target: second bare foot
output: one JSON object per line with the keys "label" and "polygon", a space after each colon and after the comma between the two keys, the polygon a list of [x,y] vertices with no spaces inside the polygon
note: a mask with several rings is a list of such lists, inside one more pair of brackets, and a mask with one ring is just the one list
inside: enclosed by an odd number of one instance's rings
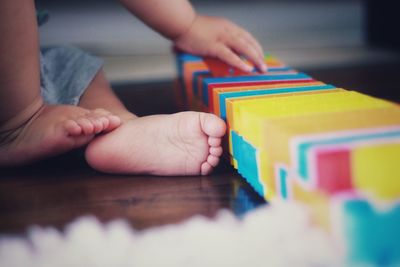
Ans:
{"label": "second bare foot", "polygon": [[120,125],[120,119],[104,109],[91,110],[69,105],[40,105],[29,117],[21,122],[13,122],[0,127],[0,166],[14,166],[26,164],[48,157],[57,155],[79,147],[84,145],[93,139],[96,134],[113,130]]}

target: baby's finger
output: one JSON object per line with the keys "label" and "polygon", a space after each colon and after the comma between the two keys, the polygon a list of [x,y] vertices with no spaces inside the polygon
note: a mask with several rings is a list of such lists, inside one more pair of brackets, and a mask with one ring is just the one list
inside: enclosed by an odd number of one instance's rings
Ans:
{"label": "baby's finger", "polygon": [[264,53],[262,47],[258,41],[249,33],[244,31],[243,36],[251,45],[256,48],[257,52],[258,52],[260,57],[264,64],[265,64],[264,59]]}
{"label": "baby's finger", "polygon": [[217,49],[216,57],[230,65],[243,71],[247,72],[251,72],[253,69],[251,66],[247,65],[244,61],[240,59],[241,58],[230,49],[224,45],[220,45],[218,51]]}
{"label": "baby's finger", "polygon": [[256,49],[260,56],[260,58],[264,58],[264,53],[262,47],[258,41],[246,30],[236,25],[238,33],[237,35],[242,37],[243,38]]}
{"label": "baby's finger", "polygon": [[239,37],[240,38],[236,38],[229,43],[229,44],[234,51],[245,56],[256,65],[257,69],[264,70],[264,66],[263,61],[260,57],[260,56],[256,49],[243,38]]}

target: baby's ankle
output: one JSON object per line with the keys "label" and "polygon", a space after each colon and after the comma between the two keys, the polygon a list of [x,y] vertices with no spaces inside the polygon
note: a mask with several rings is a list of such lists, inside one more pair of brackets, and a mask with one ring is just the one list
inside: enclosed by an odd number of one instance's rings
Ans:
{"label": "baby's ankle", "polygon": [[45,105],[43,100],[41,96],[36,97],[33,102],[9,119],[0,122],[0,134],[3,132],[7,131],[11,131],[22,127],[25,125],[43,109]]}
{"label": "baby's ankle", "polygon": [[41,96],[35,99],[31,104],[22,110],[17,114],[9,119],[0,123],[0,146],[11,142],[18,137],[19,133],[23,130],[25,126],[37,116],[44,107],[45,105]]}

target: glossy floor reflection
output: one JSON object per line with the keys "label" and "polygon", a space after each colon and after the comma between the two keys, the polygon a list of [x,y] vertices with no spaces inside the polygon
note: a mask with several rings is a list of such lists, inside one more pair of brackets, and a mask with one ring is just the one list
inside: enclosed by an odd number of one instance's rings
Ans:
{"label": "glossy floor reflection", "polygon": [[0,233],[21,232],[31,225],[54,226],[61,228],[71,221],[78,217],[89,214],[94,215],[100,220],[104,222],[119,218],[127,219],[136,229],[143,229],[155,226],[179,222],[195,215],[203,215],[211,218],[221,209],[229,209],[241,216],[247,210],[265,203],[234,171],[231,167],[224,163],[210,176],[172,177],[133,176],[104,175],[96,172],[86,166],[77,152],[25,168],[1,171],[0,190]]}

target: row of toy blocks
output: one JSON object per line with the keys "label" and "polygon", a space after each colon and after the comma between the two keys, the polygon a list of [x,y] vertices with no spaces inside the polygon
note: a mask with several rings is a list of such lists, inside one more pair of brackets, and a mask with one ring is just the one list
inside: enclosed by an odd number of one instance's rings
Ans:
{"label": "row of toy blocks", "polygon": [[[268,199],[270,196],[264,192],[266,188],[272,191],[278,190],[278,194],[283,197],[297,199],[307,203],[314,209],[316,214],[326,212],[331,209],[326,205],[325,209],[320,209],[322,201],[316,196],[324,196],[327,200],[335,198],[335,193],[349,188],[348,177],[341,177],[345,179],[337,179],[340,184],[330,183],[333,179],[326,176],[330,174],[333,178],[336,174],[327,170],[326,174],[322,173],[323,178],[318,180],[322,183],[310,187],[313,183],[299,183],[300,179],[293,179],[299,175],[291,175],[289,170],[287,160],[286,164],[276,163],[274,164],[270,163],[269,170],[274,172],[266,179],[259,179],[260,169],[268,167],[269,154],[263,149],[258,149],[235,131],[231,131],[231,152],[233,157],[232,161],[239,171],[259,193]],[[236,122],[232,118],[233,114],[237,115],[237,111],[233,111],[232,106],[229,102],[247,100],[254,95],[265,95],[285,97],[295,94],[299,94],[322,93],[335,93],[333,92],[344,91],[313,80],[303,74],[299,77],[295,71],[289,71],[290,77],[271,77],[272,75],[255,79],[247,77],[244,79],[240,77],[225,79],[227,78],[206,78],[191,84],[195,87],[202,88],[202,90],[196,89],[193,95],[201,99],[203,103],[197,105],[199,108],[213,112],[228,120],[228,124],[231,128],[235,128]],[[361,127],[370,127],[370,117],[376,117],[375,121],[380,121],[382,126],[387,126],[386,121],[378,114],[377,109],[383,111],[383,117],[387,117],[396,125],[398,121],[392,112],[397,112],[391,108],[387,108],[382,101],[375,101],[375,99],[361,97],[355,93],[349,92],[351,94],[341,94],[342,99],[334,99],[331,105],[335,101],[346,100],[344,105],[341,105],[335,110],[333,106],[327,106],[321,111],[325,112],[329,111],[329,116],[335,115],[331,112],[342,112],[342,116],[348,116],[347,112],[356,110],[356,112],[351,114],[355,119],[356,122],[361,122]],[[367,161],[373,160],[377,153],[383,155],[383,160],[379,161],[384,163],[386,158],[390,155],[389,168],[382,166],[390,171],[390,166],[396,167],[393,160],[398,153],[396,146],[391,145],[389,140],[390,145],[367,148],[368,153],[362,153],[360,166],[376,166],[376,164],[371,164]],[[349,150],[345,151],[333,151],[329,149],[322,149],[322,155],[320,150],[316,155],[323,160],[316,165],[321,167],[322,162],[329,168],[329,165],[338,166],[338,161],[344,163],[345,168],[340,168],[339,172],[349,168],[349,162],[345,162],[347,153],[347,159],[349,156]],[[392,184],[385,181],[377,186],[373,184],[379,180],[372,178],[364,179],[368,188],[378,188],[377,192],[383,192],[382,196],[391,199],[396,195],[396,184]],[[389,247],[391,252],[386,254],[376,247],[372,254],[367,251],[367,255],[374,255],[375,262],[382,262],[382,258],[390,258],[394,251],[398,251],[398,243],[390,244],[394,239],[389,239],[382,243],[381,247]],[[358,249],[363,248],[357,238],[353,238],[346,243],[352,252],[353,257],[360,258],[363,250]],[[304,121],[309,123],[307,127],[312,128],[316,123],[315,118],[321,118],[320,110],[306,110]],[[359,213],[353,211],[346,213],[346,217],[352,218],[353,223],[356,219],[360,222],[364,222],[365,216]],[[362,224],[357,223],[356,233],[360,236],[369,237]],[[326,216],[319,216],[321,222],[330,220],[335,217]],[[332,121],[327,120],[326,115],[322,122],[327,125],[331,125]],[[365,172],[371,173],[383,168],[373,168],[373,171],[364,168]],[[388,222],[398,222],[398,216],[388,216],[393,219]],[[381,223],[380,226],[389,229],[387,226],[394,225],[389,223]],[[257,137],[258,130],[247,127],[243,127],[246,129],[252,129]],[[379,213],[378,219],[382,217],[386,218],[388,215]],[[249,122],[248,126],[255,125],[243,117],[244,121]],[[385,187],[392,186],[395,190],[390,191]],[[393,177],[397,170],[392,168],[394,172],[389,172]],[[367,117],[366,123],[363,124],[363,116]],[[203,75],[208,77],[210,74],[204,71]],[[371,109],[373,112],[370,114],[364,112]],[[333,119],[340,120],[339,116],[333,116]],[[294,121],[298,121],[299,117],[294,116]],[[350,224],[341,221],[346,227]],[[338,153],[346,156],[337,157]],[[352,202],[356,201],[360,202],[360,200],[352,199]],[[373,205],[369,202],[364,200],[368,205]],[[271,135],[273,137],[280,137],[277,133],[275,136]],[[301,166],[308,166],[306,162]],[[332,100],[330,97],[324,100]],[[304,126],[304,122],[298,124]],[[341,232],[334,228],[335,232]],[[258,106],[255,110],[260,110]],[[250,112],[250,116],[255,115]],[[383,185],[383,189],[378,187]],[[378,241],[382,242],[381,237]],[[269,123],[270,127],[274,126]],[[359,252],[359,256],[355,255]],[[383,132],[387,131],[384,128]],[[367,155],[372,155],[372,158]],[[308,180],[313,182],[313,179]],[[335,137],[335,130],[333,134]],[[224,105],[226,101],[227,105]],[[288,151],[288,149],[282,151]],[[272,152],[272,150],[267,151]]]}
{"label": "row of toy blocks", "polygon": [[[334,136],[338,130],[352,129],[382,126],[393,124],[386,124],[385,119],[394,119],[394,126],[398,124],[398,115],[392,114],[388,116],[384,114],[382,118],[378,116],[378,125],[358,125],[348,123],[339,129],[334,128],[339,124],[330,121],[328,124],[326,119],[317,123],[318,118],[322,118],[319,113],[324,112],[343,112],[351,110],[379,108],[383,106],[392,104],[353,92],[345,91],[313,80],[303,74],[299,74],[286,67],[281,63],[277,63],[278,69],[285,69],[291,74],[279,75],[272,74],[263,75],[215,78],[207,78],[202,80],[197,86],[203,88],[194,92],[198,97],[202,97],[204,107],[227,120],[229,128],[237,131],[256,146],[260,146],[261,142],[260,138],[265,135],[260,127],[264,127],[264,123],[258,121],[266,119],[262,116],[255,116],[255,121],[251,115],[243,120],[242,127],[235,125],[235,121],[232,117],[234,102],[238,108],[247,103],[247,112],[262,112],[262,105],[266,104],[274,108],[269,110],[276,111],[283,107],[280,116],[287,115],[294,116],[287,110],[287,106],[305,105],[309,108],[303,110],[307,115],[316,114],[316,118],[310,118],[306,117],[304,122],[301,124],[306,132],[310,129],[315,128],[314,131],[318,131],[318,125],[325,123],[325,132],[333,132]],[[349,161],[345,162],[345,157],[350,154],[346,149],[339,151],[333,151],[329,149],[324,152],[320,151],[318,153],[321,160],[321,164],[314,164],[313,169],[317,168],[323,177],[329,177],[341,172],[348,176],[349,169]],[[267,181],[266,185],[274,185],[272,171],[275,163],[266,164],[267,160],[263,160],[265,151],[270,149],[266,149],[261,145],[259,152],[260,161],[263,162],[259,172],[261,172],[261,180]],[[339,162],[336,158],[340,158],[343,166],[335,174],[335,171],[326,171],[326,168],[319,168],[323,165],[327,166],[333,162],[334,167]],[[340,186],[326,184],[331,187],[325,190],[335,190],[350,184],[346,179],[340,179],[344,181]],[[364,112],[353,119],[357,122],[362,122],[362,116],[372,116]],[[304,176],[304,170],[308,170],[307,163],[303,163],[298,169],[302,171]],[[290,109],[298,116],[302,110],[298,107]],[[276,189],[275,186],[269,186],[269,194],[273,195]],[[305,184],[312,185],[316,179],[312,176]],[[256,81],[265,83],[260,85],[247,85],[247,83]],[[216,103],[215,108],[211,108],[211,99]],[[289,152],[288,147],[284,147],[280,150]],[[195,76],[195,73],[187,73],[186,76]],[[194,62],[202,62],[200,58],[196,58]],[[245,168],[239,168],[243,172],[247,174]],[[287,158],[283,163],[290,165]],[[328,97],[320,93],[330,93]],[[379,115],[379,112],[373,112],[372,115]],[[292,99],[291,103],[286,103],[288,99]],[[235,112],[237,118],[239,113],[237,109]],[[203,91],[203,95],[198,94],[199,91]],[[248,98],[255,95],[258,98]],[[379,161],[384,163],[384,157]],[[204,63],[204,70],[208,68]],[[272,123],[267,123],[267,125],[275,125]],[[318,105],[321,101],[324,105]],[[278,139],[272,136],[272,140]],[[326,178],[324,182],[331,180]],[[269,195],[263,195],[268,199]],[[313,93],[311,98],[309,93]],[[257,102],[262,103],[257,106]],[[249,171],[248,173],[254,173],[253,171]],[[372,173],[367,170],[367,174]],[[376,167],[380,164],[374,164]],[[335,119],[334,113],[332,118]],[[246,85],[242,85],[245,81]],[[196,87],[196,83],[192,86]],[[333,154],[335,157],[329,156]],[[326,160],[330,158],[334,160]],[[232,145],[230,147],[232,151]]]}
{"label": "row of toy blocks", "polygon": [[[273,95],[286,96],[290,93],[298,93],[307,94],[308,92],[319,93],[334,92],[341,89],[336,89],[335,87],[311,80],[304,83],[297,83],[289,84],[285,83],[277,84],[278,83],[258,86],[248,86],[234,87],[231,84],[226,88],[226,81],[232,82],[239,81],[236,85],[243,81],[249,81],[255,78],[257,82],[261,79],[271,79],[263,82],[276,82],[283,78],[272,75],[260,75],[256,76],[237,77],[221,78],[209,78],[203,81],[202,87],[204,92],[209,91],[211,85],[222,87],[212,87],[212,93],[218,92],[216,97],[213,98],[221,103],[219,108],[212,111],[226,120],[227,113],[232,112],[230,108],[225,108],[225,103],[229,103],[234,102],[236,98],[240,103],[244,96],[250,96],[254,95],[258,96],[258,100],[265,98],[260,96]],[[368,97],[361,98],[359,94],[352,92],[342,92],[337,95],[343,95],[342,99],[336,97],[330,95],[326,100],[330,101],[334,105],[333,108],[342,108],[345,106],[336,105],[337,102],[341,102],[345,99],[347,99],[347,109],[354,109],[365,106],[367,108],[378,106],[386,102]],[[244,124],[246,128],[259,135],[262,135],[262,131],[254,128],[263,125],[260,123],[253,123],[250,119],[246,119]],[[228,118],[227,121],[230,129],[236,129],[233,120]],[[248,100],[252,108],[260,109],[254,105],[252,100]],[[271,102],[284,107],[287,105],[282,105],[276,99]],[[365,103],[362,101],[356,102],[357,98],[369,100]],[[291,75],[285,75],[293,78],[298,76],[298,74],[293,74]],[[270,187],[271,194],[275,189],[270,186]],[[204,102],[208,99],[203,97],[203,103],[207,106]],[[302,96],[302,98],[309,99],[309,96]],[[299,102],[299,98],[293,101]],[[299,110],[294,109],[296,113]],[[328,175],[333,172],[327,172]],[[217,89],[221,89],[220,93]],[[313,118],[312,122],[316,122]],[[357,121],[360,118],[356,118]],[[347,127],[351,127],[348,124]],[[246,138],[250,138],[247,135]],[[268,196],[264,196],[268,199]],[[261,159],[263,155],[261,154]]]}

